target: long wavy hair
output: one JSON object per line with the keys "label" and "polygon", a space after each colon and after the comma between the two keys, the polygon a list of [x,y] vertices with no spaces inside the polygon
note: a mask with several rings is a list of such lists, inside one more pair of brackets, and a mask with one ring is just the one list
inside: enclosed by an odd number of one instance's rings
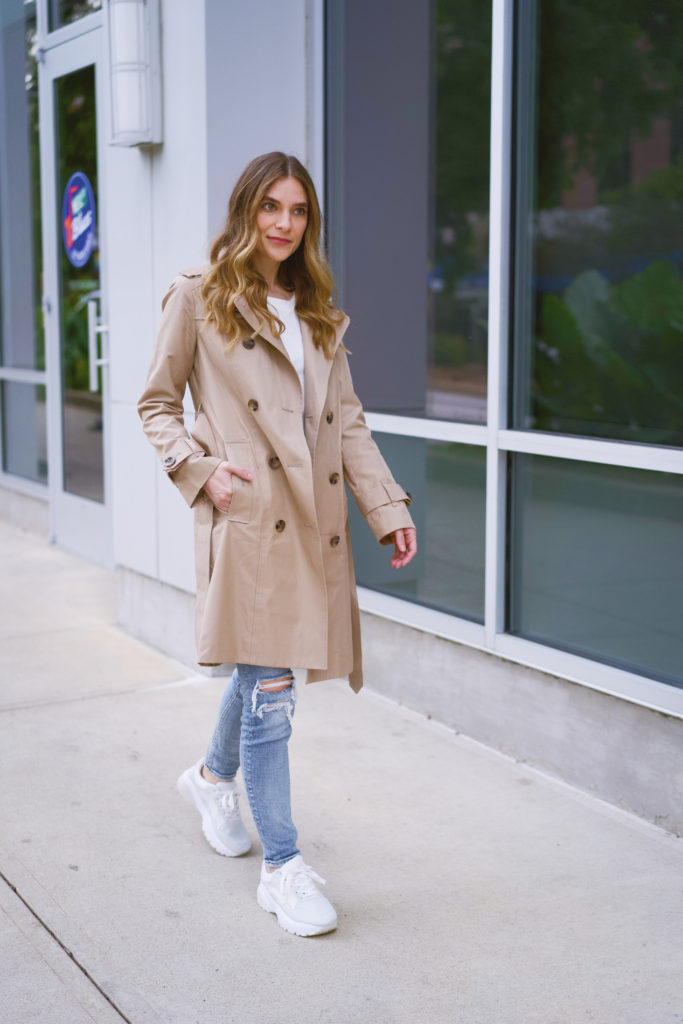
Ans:
{"label": "long wavy hair", "polygon": [[233,348],[244,334],[245,324],[235,304],[237,297],[243,296],[254,313],[279,337],[285,326],[267,307],[267,282],[254,266],[252,256],[256,249],[258,238],[256,218],[262,202],[272,185],[281,178],[293,177],[303,186],[308,200],[307,224],[299,247],[281,264],[278,274],[280,284],[296,293],[295,313],[310,325],[314,342],[331,359],[335,349],[335,329],[345,315],[337,308],[335,284],[321,245],[321,213],[313,183],[307,171],[296,157],[278,151],[256,157],[247,165],[237,182],[230,197],[226,222],[223,231],[213,243],[210,255],[210,267],[202,288],[207,322],[213,322],[227,340],[226,350]]}

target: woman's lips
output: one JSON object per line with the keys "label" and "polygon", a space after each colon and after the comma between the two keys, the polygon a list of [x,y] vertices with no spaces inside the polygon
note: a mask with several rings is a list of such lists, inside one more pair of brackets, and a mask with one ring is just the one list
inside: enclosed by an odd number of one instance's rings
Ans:
{"label": "woman's lips", "polygon": [[287,245],[291,244],[290,240],[277,237],[273,236],[267,236],[270,241],[276,244],[283,245]]}

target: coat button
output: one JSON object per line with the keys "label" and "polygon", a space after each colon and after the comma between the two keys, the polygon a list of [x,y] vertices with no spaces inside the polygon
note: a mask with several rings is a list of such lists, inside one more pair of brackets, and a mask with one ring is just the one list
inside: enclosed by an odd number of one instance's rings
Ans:
{"label": "coat button", "polygon": [[330,475],[329,480],[330,484],[337,484],[340,478],[339,473],[335,472],[334,472]]}
{"label": "coat button", "polygon": [[251,338],[244,339],[242,343],[246,349],[253,349],[255,345],[255,340],[252,336]]}
{"label": "coat button", "polygon": [[283,532],[285,528],[286,524],[284,520],[278,520],[275,524],[275,530],[278,532]]}
{"label": "coat button", "polygon": [[280,458],[274,455],[268,459],[268,463],[271,469],[275,469],[280,468],[281,464]]}
{"label": "coat button", "polygon": [[174,457],[170,455],[164,459],[164,465],[168,466],[172,466],[175,462],[176,461],[175,457]]}
{"label": "coat button", "polygon": [[254,399],[250,399],[247,404],[249,409],[254,412],[258,410],[258,401]]}
{"label": "coat button", "polygon": [[331,411],[327,413],[326,419],[328,424],[331,424],[333,421],[334,415]]}
{"label": "coat button", "polygon": [[332,547],[336,547],[340,542],[340,538],[337,534],[330,539],[330,544]]}

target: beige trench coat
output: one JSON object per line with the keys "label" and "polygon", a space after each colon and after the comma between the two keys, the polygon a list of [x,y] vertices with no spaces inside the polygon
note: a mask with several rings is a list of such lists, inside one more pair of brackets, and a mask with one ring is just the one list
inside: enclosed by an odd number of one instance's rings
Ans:
{"label": "beige trench coat", "polygon": [[[338,327],[334,359],[330,360],[313,344],[310,328],[302,321],[305,368],[305,409],[299,379],[281,341],[260,323],[245,301],[238,306],[251,331],[229,352],[214,325],[205,323],[202,297],[204,267],[178,275],[164,299],[162,320],[146,385],[138,406],[144,429],[166,471],[194,511],[197,588],[196,623],[199,664],[236,662],[308,669],[307,682],[348,675],[354,691],[362,686],[360,626],[347,516],[344,479],[376,539],[387,544],[394,530],[412,526],[409,495],[395,482],[366,425],[360,403],[354,393],[346,354],[340,345],[349,318]],[[234,491],[229,513],[218,510],[201,488],[223,459],[254,473],[250,483],[233,475]],[[188,382],[197,413],[190,435],[183,424],[183,396]]]}

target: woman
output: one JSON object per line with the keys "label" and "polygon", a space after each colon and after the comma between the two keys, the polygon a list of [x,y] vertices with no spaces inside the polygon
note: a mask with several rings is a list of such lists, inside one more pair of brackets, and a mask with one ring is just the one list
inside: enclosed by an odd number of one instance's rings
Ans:
{"label": "woman", "polygon": [[[307,682],[348,675],[354,691],[362,686],[359,619],[348,530],[345,480],[379,543],[393,544],[392,567],[405,566],[418,550],[406,492],[394,481],[367,428],[351,382],[343,336],[349,321],[333,304],[334,283],[320,247],[321,215],[311,177],[296,158],[276,151],[256,158],[246,167],[231,195],[225,229],[212,247],[209,265],[178,275],[164,299],[162,322],[139,413],[163,467],[195,512],[198,663],[236,663],[206,755],[178,779],[179,790],[200,811],[205,836],[214,849],[229,857],[248,852],[251,841],[240,819],[235,775],[240,766],[264,856],[256,899],[285,929],[299,935],[321,934],[337,927],[336,911],[314,883],[322,881],[301,858],[290,810],[288,746],[295,696],[291,666],[307,668]],[[189,436],[183,422],[183,395],[188,382],[197,415]]]}

